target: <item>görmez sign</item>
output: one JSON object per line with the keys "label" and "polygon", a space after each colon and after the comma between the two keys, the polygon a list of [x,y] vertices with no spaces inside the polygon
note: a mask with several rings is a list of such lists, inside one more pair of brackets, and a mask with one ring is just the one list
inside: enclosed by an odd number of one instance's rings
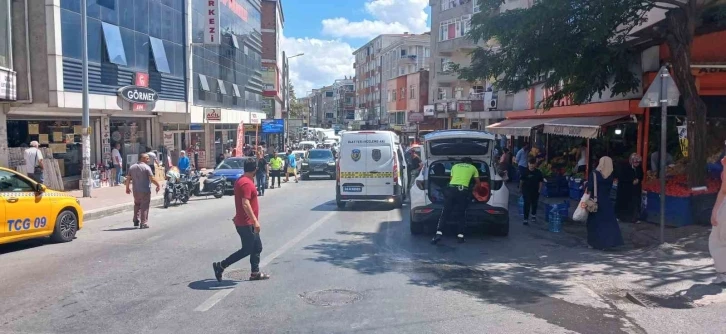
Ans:
{"label": "g\u00f6rmez sign", "polygon": [[121,98],[131,103],[153,103],[158,100],[158,96],[157,92],[150,88],[145,87],[133,86],[126,86],[119,89],[117,93]]}

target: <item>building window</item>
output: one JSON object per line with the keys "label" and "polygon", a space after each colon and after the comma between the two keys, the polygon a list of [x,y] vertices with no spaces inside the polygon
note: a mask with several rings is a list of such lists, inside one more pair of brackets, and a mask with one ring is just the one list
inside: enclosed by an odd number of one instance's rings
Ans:
{"label": "building window", "polygon": [[441,71],[446,73],[449,72],[450,72],[452,62],[450,58],[446,57],[442,57],[440,61],[440,65]]}
{"label": "building window", "polygon": [[455,89],[455,93],[454,97],[457,99],[461,99],[463,96],[463,88],[459,87],[456,87]]}
{"label": "building window", "polygon": [[201,91],[208,92],[210,91],[210,88],[209,83],[206,76],[201,74],[198,75],[199,79],[200,86],[199,86]]}
{"label": "building window", "polygon": [[164,73],[171,73],[169,65],[168,57],[167,57],[163,42],[159,39],[153,37],[149,37],[150,42],[153,55],[154,63],[156,67],[157,71]]}
{"label": "building window", "polygon": [[109,62],[113,63],[118,65],[127,66],[126,52],[124,46],[121,36],[120,32],[119,27],[102,21],[102,26],[107,57]]}
{"label": "building window", "polygon": [[397,112],[396,115],[396,124],[401,125],[405,124],[405,112]]}
{"label": "building window", "polygon": [[411,85],[409,91],[410,89],[410,99],[415,99],[415,89],[416,91],[415,87],[416,87],[415,85]]}
{"label": "building window", "polygon": [[407,54],[407,50],[402,48],[400,51],[401,58],[405,57]]}
{"label": "building window", "polygon": [[10,60],[10,53],[12,48],[10,32],[10,0],[0,0],[0,67],[8,68],[12,68],[12,64]]}
{"label": "building window", "polygon": [[481,86],[477,85],[478,86],[472,86],[470,89],[470,94],[473,95],[480,95],[484,93],[485,92],[484,87],[485,86]]}
{"label": "building window", "polygon": [[444,41],[452,39],[460,38],[465,36],[471,28],[470,21],[472,15],[463,15],[463,16],[456,18],[440,22],[439,37],[439,41]]}
{"label": "building window", "polygon": [[480,12],[481,10],[481,9],[479,5],[479,0],[474,0],[472,1],[473,5],[473,13],[475,14]]}
{"label": "building window", "polygon": [[396,101],[396,96],[397,90],[395,89],[391,91],[392,93],[392,101]]}
{"label": "building window", "polygon": [[406,95],[405,94],[405,88],[400,88],[400,96],[399,94],[400,100],[404,100]]}
{"label": "building window", "polygon": [[444,88],[438,88],[437,93],[437,97],[439,100],[443,100],[447,99],[447,90]]}
{"label": "building window", "polygon": [[333,92],[331,91],[326,91],[325,93],[326,95],[324,96],[329,97],[333,97]]}

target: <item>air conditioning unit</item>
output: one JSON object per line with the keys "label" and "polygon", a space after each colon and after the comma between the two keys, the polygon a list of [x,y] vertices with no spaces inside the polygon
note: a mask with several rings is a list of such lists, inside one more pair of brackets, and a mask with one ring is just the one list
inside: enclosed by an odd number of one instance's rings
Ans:
{"label": "air conditioning unit", "polygon": [[492,99],[488,101],[487,101],[486,105],[489,110],[496,110],[497,108],[497,101],[496,99]]}

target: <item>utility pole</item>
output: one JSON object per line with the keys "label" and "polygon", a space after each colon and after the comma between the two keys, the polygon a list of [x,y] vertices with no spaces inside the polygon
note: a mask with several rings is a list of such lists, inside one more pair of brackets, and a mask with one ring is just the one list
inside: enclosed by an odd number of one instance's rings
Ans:
{"label": "utility pole", "polygon": [[86,12],[87,6],[87,0],[81,0],[81,11],[82,59],[82,182],[83,198],[91,197],[91,170],[90,161],[91,157],[90,138],[90,118],[89,103],[88,72],[88,59],[87,36],[87,16]]}

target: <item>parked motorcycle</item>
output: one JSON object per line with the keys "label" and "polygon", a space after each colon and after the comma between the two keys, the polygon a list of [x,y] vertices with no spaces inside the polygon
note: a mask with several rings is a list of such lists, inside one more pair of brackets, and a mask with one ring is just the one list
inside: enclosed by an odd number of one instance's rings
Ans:
{"label": "parked motorcycle", "polygon": [[180,177],[171,177],[168,173],[164,193],[164,203],[163,201],[164,208],[168,208],[172,203],[187,203],[189,199],[189,191],[185,182],[182,181]]}
{"label": "parked motorcycle", "polygon": [[221,177],[213,178],[204,179],[202,188],[200,190],[200,183],[201,177],[207,176],[196,171],[193,171],[185,180],[189,193],[189,197],[194,196],[200,197],[203,196],[213,196],[218,199],[223,197],[226,189],[225,179]]}

